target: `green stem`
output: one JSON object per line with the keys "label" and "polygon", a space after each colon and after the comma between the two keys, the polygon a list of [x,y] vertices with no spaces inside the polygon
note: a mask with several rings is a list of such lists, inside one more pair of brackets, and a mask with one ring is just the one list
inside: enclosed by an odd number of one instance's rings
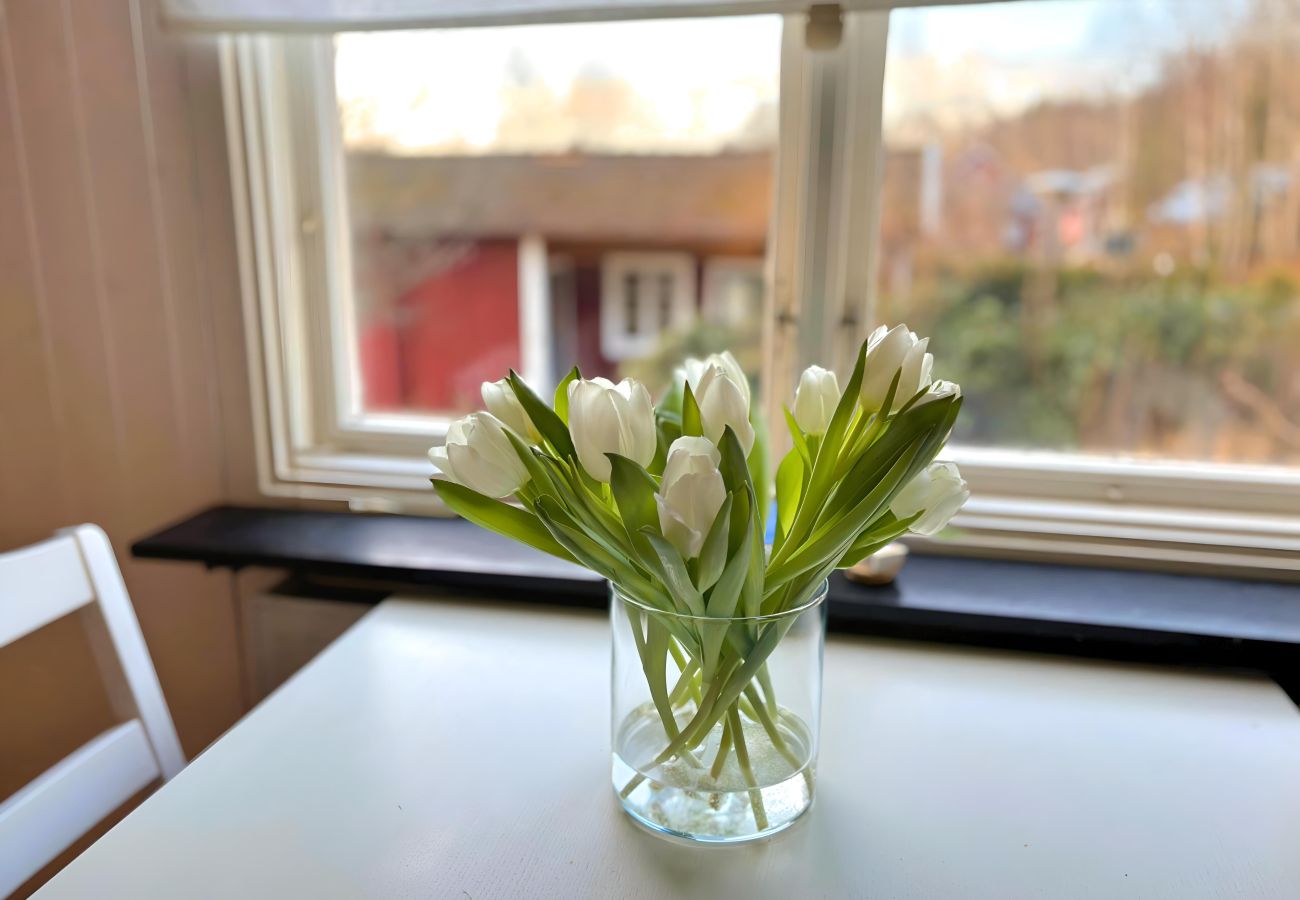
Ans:
{"label": "green stem", "polygon": [[697,660],[691,659],[681,673],[669,696],[669,703],[675,707],[682,699],[683,695],[693,690],[698,694],[695,677],[699,669]]}
{"label": "green stem", "polygon": [[715,716],[713,708],[723,688],[723,679],[718,678],[709,688],[702,701],[697,713],[677,737],[671,741],[665,749],[647,765],[641,768],[652,768],[665,762],[677,755],[684,749],[694,746],[692,742],[698,733],[700,741],[721,716],[721,712]]}
{"label": "green stem", "polygon": [[711,777],[716,780],[720,775],[733,742],[730,719],[725,719],[718,750],[710,771]]}
{"label": "green stem", "polygon": [[769,715],[775,718],[778,709],[771,678],[766,662],[759,669],[757,674],[758,682],[762,689]]}
{"label": "green stem", "polygon": [[791,752],[781,735],[775,721],[757,696],[757,692],[751,686],[746,688],[746,693],[750,702],[744,705],[752,707],[752,718],[761,724],[774,748],[797,770],[802,766],[802,762]]}
{"label": "green stem", "polygon": [[[667,688],[659,676],[666,678],[666,672],[660,669],[665,645],[672,647],[672,639],[663,634],[655,633],[649,638],[641,634],[641,613],[636,613],[628,617],[652,699],[666,734],[670,742],[678,737],[680,732]],[[680,754],[690,764],[698,768],[703,767],[698,759],[686,749]],[[660,626],[648,615],[645,624],[652,631]],[[656,661],[654,657],[657,652],[660,658]]]}
{"label": "green stem", "polygon": [[743,727],[738,710],[733,706],[729,712],[733,741],[738,763],[744,778],[749,787],[749,795],[756,826],[759,831],[764,831],[769,827],[762,796],[751,766],[743,732]]}

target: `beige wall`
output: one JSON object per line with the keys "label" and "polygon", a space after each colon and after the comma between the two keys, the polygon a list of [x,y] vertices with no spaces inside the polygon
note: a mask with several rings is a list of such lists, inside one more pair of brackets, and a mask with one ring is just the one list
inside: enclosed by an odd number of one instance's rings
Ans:
{"label": "beige wall", "polygon": [[[209,41],[184,41],[161,35],[149,0],[0,0],[0,551],[39,540],[61,526],[90,520],[105,527],[115,547],[185,751],[194,756],[244,711],[233,578],[192,565],[132,561],[131,540],[213,503],[254,497],[248,400],[216,45]],[[112,720],[77,619],[71,618],[0,651],[0,799]]]}

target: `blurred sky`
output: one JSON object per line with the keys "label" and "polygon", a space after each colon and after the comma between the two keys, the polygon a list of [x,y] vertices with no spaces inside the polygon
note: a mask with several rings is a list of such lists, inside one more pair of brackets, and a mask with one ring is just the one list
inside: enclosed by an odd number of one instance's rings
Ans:
{"label": "blurred sky", "polygon": [[[781,22],[776,16],[739,18],[607,23],[341,35],[336,39],[336,86],[347,145],[403,153],[563,152],[583,149],[604,152],[716,152],[729,147],[758,145],[774,137]],[[1011,114],[1047,97],[1135,91],[1154,76],[1163,52],[1212,41],[1249,0],[1031,0],[1024,2],[901,10],[891,16],[885,100],[886,131],[918,116],[954,126],[985,116]]]}

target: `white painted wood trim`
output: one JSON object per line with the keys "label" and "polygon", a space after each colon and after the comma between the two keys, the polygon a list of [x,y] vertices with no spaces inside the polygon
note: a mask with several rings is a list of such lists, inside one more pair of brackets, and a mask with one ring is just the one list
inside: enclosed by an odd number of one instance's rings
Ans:
{"label": "white painted wood trim", "polygon": [[831,196],[838,201],[829,211],[835,231],[833,258],[828,258],[831,308],[823,322],[822,346],[830,351],[829,363],[847,375],[860,344],[874,324],[879,248],[880,195],[883,182],[883,95],[889,19],[888,12],[871,12],[847,17],[843,39],[848,55],[838,73],[843,79],[843,102],[839,109],[841,147]]}
{"label": "white painted wood trim", "polygon": [[0,896],[10,894],[107,815],[161,775],[141,722],[132,720],[111,728],[73,752],[0,804]]}

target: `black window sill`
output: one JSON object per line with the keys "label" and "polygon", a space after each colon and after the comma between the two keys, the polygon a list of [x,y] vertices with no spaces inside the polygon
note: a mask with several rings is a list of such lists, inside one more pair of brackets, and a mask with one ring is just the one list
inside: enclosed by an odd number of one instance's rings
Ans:
{"label": "black window sill", "polygon": [[[1295,697],[1300,663],[1300,585],[1119,570],[934,556],[913,556],[894,586],[869,588],[833,575],[829,598],[829,627],[839,631],[1146,662],[1248,669],[1270,673]],[[389,584],[451,588],[504,598],[597,608],[607,603],[606,586],[597,576],[459,520],[222,506],[213,508],[137,541],[132,550],[135,557],[202,562],[210,567],[280,567],[304,578],[337,576]]]}

